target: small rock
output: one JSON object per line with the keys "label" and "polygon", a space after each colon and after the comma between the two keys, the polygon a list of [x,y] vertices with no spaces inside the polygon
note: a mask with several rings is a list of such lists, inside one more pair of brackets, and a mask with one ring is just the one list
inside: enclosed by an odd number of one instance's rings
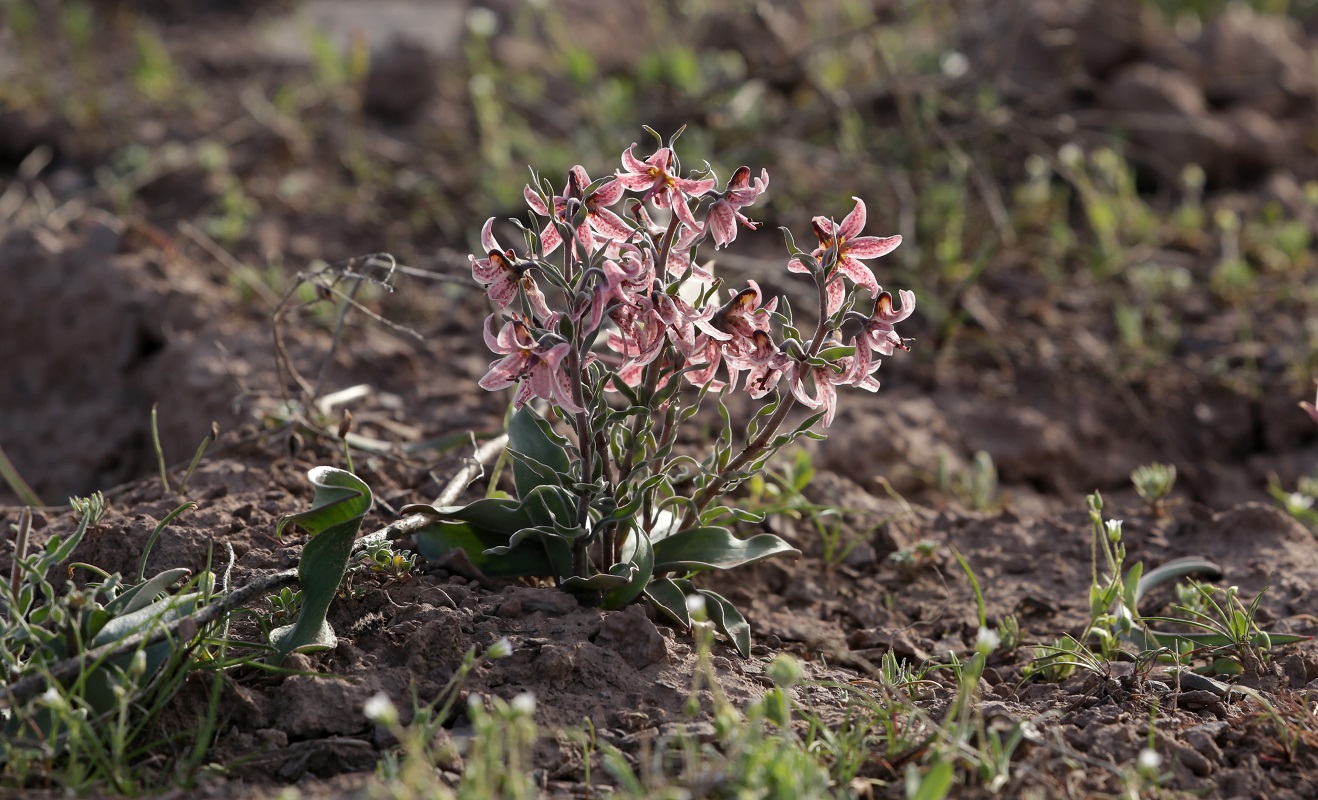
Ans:
{"label": "small rock", "polygon": [[1200,777],[1204,777],[1212,773],[1215,767],[1215,762],[1192,747],[1177,743],[1173,743],[1170,747],[1173,758],[1186,766],[1191,772]]}
{"label": "small rock", "polygon": [[1182,732],[1182,738],[1193,748],[1206,759],[1216,764],[1222,762],[1223,754],[1221,749],[1216,742],[1216,734],[1213,730],[1214,726],[1224,725],[1224,723],[1209,723],[1201,725],[1197,725]]}
{"label": "small rock", "polygon": [[595,640],[597,644],[618,651],[630,665],[640,670],[657,663],[667,663],[669,659],[666,641],[655,625],[648,617],[643,606],[637,604],[629,606],[623,611],[606,614],[601,624],[600,631]]}
{"label": "small rock", "polygon": [[1219,106],[1243,105],[1273,116],[1283,116],[1318,93],[1312,58],[1304,44],[1303,35],[1294,20],[1282,16],[1260,15],[1245,4],[1229,4],[1226,11],[1213,20],[1199,41],[1203,67],[1202,84],[1209,99]]}

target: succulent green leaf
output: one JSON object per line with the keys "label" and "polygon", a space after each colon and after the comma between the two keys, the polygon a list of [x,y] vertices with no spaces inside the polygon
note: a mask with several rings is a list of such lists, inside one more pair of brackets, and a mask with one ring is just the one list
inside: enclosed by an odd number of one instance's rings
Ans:
{"label": "succulent green leaf", "polygon": [[303,549],[298,569],[304,602],[295,624],[275,629],[269,636],[279,660],[293,652],[326,649],[334,646],[337,640],[325,617],[347,567],[354,540],[373,499],[369,485],[350,472],[332,467],[321,466],[308,471],[308,477],[315,489],[311,508],[306,511],[286,516],[280,520],[276,530],[277,535],[291,522],[310,533],[311,538]]}
{"label": "succulent green leaf", "polygon": [[706,599],[706,612],[717,630],[725,636],[743,658],[750,657],[750,627],[744,617],[733,604],[721,595],[711,590],[697,588],[689,581],[676,581],[677,586],[686,594],[699,594]]}
{"label": "succulent green leaf", "polygon": [[659,611],[684,628],[690,628],[691,622],[686,604],[686,595],[673,579],[662,577],[653,580],[647,585],[644,591],[644,595]]}
{"label": "succulent green leaf", "polygon": [[437,521],[412,535],[419,552],[429,561],[436,561],[444,557],[451,551],[459,549],[464,551],[471,562],[482,574],[492,578],[501,578],[550,575],[553,568],[544,549],[538,541],[524,542],[515,547],[509,547],[496,555],[487,553],[490,549],[509,545],[511,534],[480,527],[470,523]]}
{"label": "succulent green leaf", "polygon": [[738,539],[726,528],[714,526],[687,529],[654,543],[655,572],[680,571],[711,569],[729,569],[777,555],[790,553],[800,555],[799,551],[774,534],[762,533],[745,540]]}
{"label": "succulent green leaf", "polygon": [[569,474],[570,461],[567,451],[568,442],[554,434],[547,423],[528,406],[524,406],[513,415],[508,427],[509,441],[508,449],[513,456],[514,481],[519,497],[526,498],[536,487],[544,485],[560,485],[560,477]]}
{"label": "succulent green leaf", "polygon": [[627,544],[631,546],[628,561],[614,565],[614,569],[623,567],[629,570],[629,579],[626,584],[606,591],[601,604],[604,609],[615,609],[623,607],[639,596],[654,576],[654,554],[649,538],[644,531],[634,526],[629,532]]}

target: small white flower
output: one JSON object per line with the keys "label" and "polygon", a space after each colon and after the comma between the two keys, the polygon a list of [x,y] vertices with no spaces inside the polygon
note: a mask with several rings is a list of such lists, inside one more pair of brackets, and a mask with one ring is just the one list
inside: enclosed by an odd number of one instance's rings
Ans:
{"label": "small white flower", "polygon": [[1058,153],[1058,158],[1061,163],[1072,168],[1076,168],[1083,164],[1084,153],[1080,146],[1074,143],[1068,142],[1060,147]]}
{"label": "small white flower", "polygon": [[940,59],[940,67],[945,77],[955,80],[963,76],[968,72],[970,65],[968,58],[961,52],[953,50],[943,54]]}
{"label": "small white flower", "polygon": [[468,11],[466,17],[466,24],[469,31],[474,35],[481,38],[489,38],[497,32],[499,20],[497,14],[489,8],[479,6],[475,6]]}
{"label": "small white flower", "polygon": [[520,714],[527,716],[531,716],[534,714],[536,703],[534,695],[529,692],[524,692],[517,695],[512,699],[511,704],[512,709]]}
{"label": "small white flower", "polygon": [[40,703],[49,707],[62,707],[66,701],[62,695],[55,687],[51,687],[42,693],[38,699]]}
{"label": "small white flower", "polygon": [[1156,772],[1160,767],[1162,762],[1162,758],[1158,752],[1151,748],[1144,748],[1139,754],[1137,763],[1140,770],[1147,772]]}
{"label": "small white flower", "polygon": [[686,604],[688,612],[693,616],[704,616],[706,608],[706,600],[703,595],[693,594],[686,597]]}
{"label": "small white flower", "polygon": [[491,659],[500,659],[508,657],[513,653],[513,647],[510,641],[507,637],[502,637],[488,648],[486,652],[486,656]]}
{"label": "small white flower", "polygon": [[381,691],[374,694],[364,703],[363,712],[367,719],[380,725],[389,726],[398,723],[398,711],[388,695]]}
{"label": "small white flower", "polygon": [[1121,539],[1123,520],[1114,519],[1108,520],[1105,524],[1106,529],[1109,540],[1115,543]]}
{"label": "small white flower", "polygon": [[979,627],[976,641],[976,651],[986,657],[993,652],[1000,646],[1001,642],[1000,636],[996,631],[986,627]]}
{"label": "small white flower", "polygon": [[1313,506],[1315,498],[1295,491],[1287,496],[1285,504],[1292,513],[1309,509]]}

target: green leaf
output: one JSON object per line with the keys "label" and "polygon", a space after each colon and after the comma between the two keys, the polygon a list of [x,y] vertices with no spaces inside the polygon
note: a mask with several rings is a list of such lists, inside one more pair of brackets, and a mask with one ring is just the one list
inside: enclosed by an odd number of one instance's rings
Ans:
{"label": "green leaf", "polygon": [[486,553],[493,548],[508,545],[511,534],[477,527],[470,523],[437,521],[412,534],[419,552],[430,561],[442,559],[451,551],[457,549],[463,550],[473,565],[483,574],[492,578],[546,576],[553,573],[553,568],[543,547],[538,542],[526,542],[497,555]]}
{"label": "green leaf", "polygon": [[105,605],[105,611],[113,615],[123,615],[130,614],[154,602],[157,596],[190,574],[190,570],[183,568],[177,568],[159,573],[150,579],[128,588],[112,601]]}
{"label": "green leaf", "polygon": [[371,490],[364,481],[348,471],[322,466],[308,471],[308,477],[315,488],[311,509],[283,517],[277,525],[276,536],[291,522],[310,533],[311,538],[303,549],[298,570],[303,593],[303,605],[295,624],[272,630],[270,637],[279,661],[294,651],[307,651],[332,648],[337,640],[325,617],[345,572],[354,541],[363,519],[373,503]]}
{"label": "green leaf", "polygon": [[923,776],[918,776],[918,768],[913,764],[908,767],[906,779],[906,792],[908,800],[943,800],[948,794],[951,788],[954,776],[954,771],[952,762],[939,759]]}
{"label": "green leaf", "polygon": [[640,595],[654,575],[654,553],[648,536],[638,527],[633,527],[630,532],[628,542],[632,545],[629,560],[614,567],[626,567],[631,571],[630,579],[625,585],[606,591],[601,605],[605,609],[617,609],[626,605]]}
{"label": "green leaf", "polygon": [[513,469],[515,483],[519,497],[526,498],[536,487],[549,484],[560,485],[564,481],[558,477],[570,474],[571,465],[567,450],[568,442],[554,435],[547,422],[543,420],[528,406],[523,406],[513,416],[508,426],[509,442],[508,448],[514,457]]}
{"label": "green leaf", "polygon": [[728,569],[761,560],[776,555],[790,553],[800,555],[799,551],[774,534],[762,533],[745,540],[738,539],[726,528],[714,526],[687,529],[654,543],[655,572],[682,571],[709,569]]}
{"label": "green leaf", "polygon": [[839,358],[853,356],[856,350],[856,346],[841,345],[825,348],[818,353],[816,357],[826,364]]}
{"label": "green leaf", "polygon": [[689,579],[675,582],[678,587],[685,595],[698,594],[706,599],[706,613],[719,632],[723,634],[743,658],[750,658],[750,627],[744,617],[731,602],[718,593],[705,589],[698,589]]}
{"label": "green leaf", "polygon": [[[598,573],[588,578],[580,576],[571,576],[564,579],[559,586],[565,590],[575,592],[603,592],[625,587],[629,584],[631,575],[620,575],[609,573]],[[631,573],[635,570],[629,565],[617,565],[626,569]]]}
{"label": "green leaf", "polygon": [[653,579],[645,588],[644,593],[645,597],[662,613],[684,628],[690,628],[691,622],[686,604],[686,597],[684,593],[674,580],[664,577]]}

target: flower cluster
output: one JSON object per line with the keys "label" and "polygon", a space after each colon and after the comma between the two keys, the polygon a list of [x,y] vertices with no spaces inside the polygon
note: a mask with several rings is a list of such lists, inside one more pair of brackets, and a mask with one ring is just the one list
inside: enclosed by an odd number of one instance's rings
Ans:
{"label": "flower cluster", "polygon": [[[818,245],[809,255],[794,248],[786,270],[812,275],[820,292],[821,316],[814,338],[804,340],[755,281],[717,300],[721,285],[695,256],[699,245],[712,238],[715,250],[733,244],[740,229],[758,227],[742,211],[755,204],[769,185],[768,171],[738,167],[721,192],[713,174],[682,178],[671,142],[641,161],[632,145],[621,154],[621,168],[606,179],[593,181],[582,166],[573,167],[561,195],[537,181],[525,187],[524,197],[538,224],[527,232],[525,253],[506,248],[493,236],[494,218],[482,229],[483,256],[471,256],[472,274],[503,313],[486,319],[485,340],[500,356],[479,384],[490,391],[516,385],[515,406],[540,397],[571,415],[583,414],[604,392],[662,388],[677,376],[709,391],[735,390],[740,383],[753,399],[776,392],[820,413],[824,427],[833,421],[838,385],[877,391],[878,356],[909,348],[894,327],[914,310],[914,293],[901,290],[897,306],[863,261],[885,255],[900,245],[901,236],[864,236],[867,208],[859,198],[840,224],[821,216],[812,221]],[[866,289],[874,305],[869,315],[853,311],[857,288]],[[561,299],[552,306],[546,291]]]}

